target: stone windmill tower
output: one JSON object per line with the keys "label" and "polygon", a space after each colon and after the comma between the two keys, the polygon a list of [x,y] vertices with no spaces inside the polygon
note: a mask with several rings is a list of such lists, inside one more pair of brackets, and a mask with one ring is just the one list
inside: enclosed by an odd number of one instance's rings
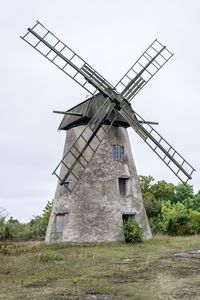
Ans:
{"label": "stone windmill tower", "polygon": [[66,130],[66,139],[62,159],[53,173],[58,177],[58,182],[49,223],[46,235],[46,242],[76,242],[80,243],[91,242],[123,241],[122,224],[129,218],[135,218],[143,230],[146,240],[152,237],[145,211],[126,127],[132,127],[138,134],[182,182],[187,182],[195,170],[152,126],[153,122],[146,121],[132,109],[130,102],[144,86],[173,55],[166,47],[156,40],[151,44],[122,78],[114,88],[105,78],[104,78],[71,49],[37,21],[37,22],[22,38],[34,48],[84,88],[91,94],[90,98],[65,112],[55,111],[65,115],[59,127],[60,130]]}

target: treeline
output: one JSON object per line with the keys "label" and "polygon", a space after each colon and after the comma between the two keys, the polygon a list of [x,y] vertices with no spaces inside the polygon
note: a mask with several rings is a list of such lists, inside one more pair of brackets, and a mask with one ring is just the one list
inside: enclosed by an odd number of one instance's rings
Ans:
{"label": "treeline", "polygon": [[4,208],[0,212],[0,240],[21,240],[40,239],[44,239],[46,230],[48,223],[52,206],[52,202],[48,201],[46,206],[45,207],[41,216],[35,216],[27,223],[22,223],[18,220],[11,217],[7,220],[6,219],[6,212]]}
{"label": "treeline", "polygon": [[[162,181],[155,182],[152,176],[139,176],[141,190],[143,195],[143,199],[152,232],[155,233],[161,233],[173,235],[183,235],[200,234],[200,191],[195,194],[191,185],[180,184],[176,185]],[[52,206],[52,201],[48,201],[43,211],[42,215],[35,216],[27,223],[22,223],[12,217],[7,220],[5,210],[0,208],[0,240],[14,239],[15,240],[44,239],[46,230],[48,223]]]}
{"label": "treeline", "polygon": [[149,221],[151,229],[153,233],[165,233],[171,235],[183,235],[200,234],[200,191],[195,194],[191,185],[185,184],[181,184],[176,185],[162,181],[154,182],[153,177],[149,176],[139,176],[141,191],[142,191],[144,203]]}

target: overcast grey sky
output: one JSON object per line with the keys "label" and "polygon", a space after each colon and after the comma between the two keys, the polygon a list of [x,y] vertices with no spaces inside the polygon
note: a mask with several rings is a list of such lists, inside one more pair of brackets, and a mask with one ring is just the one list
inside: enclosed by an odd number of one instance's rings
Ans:
{"label": "overcast grey sky", "polygon": [[[0,24],[1,50],[0,60],[1,66],[1,75],[0,162],[1,170],[0,207],[6,208],[9,214],[23,221],[29,220],[33,215],[40,214],[47,201],[53,198],[57,181],[51,173],[61,157],[64,143],[65,133],[56,131],[62,116],[51,113],[54,109],[61,110],[68,109],[86,98],[86,91],[79,86],[18,37],[25,34],[27,27],[32,27],[37,19],[59,37],[114,85],[155,38],[167,46],[175,55],[144,88],[135,98],[133,104],[134,109],[146,119],[160,122],[157,129],[197,170],[191,182],[197,192],[200,188],[200,178],[199,171],[200,165],[199,120],[200,106],[199,102],[200,86],[199,80],[200,58],[200,0],[170,0],[166,1],[158,0],[103,0],[99,1],[91,0],[59,0],[55,1],[49,0],[22,0],[14,1],[1,1]],[[177,184],[178,180],[137,135],[133,131],[129,130],[134,157],[139,174],[147,175],[151,174],[156,180],[166,180]]]}

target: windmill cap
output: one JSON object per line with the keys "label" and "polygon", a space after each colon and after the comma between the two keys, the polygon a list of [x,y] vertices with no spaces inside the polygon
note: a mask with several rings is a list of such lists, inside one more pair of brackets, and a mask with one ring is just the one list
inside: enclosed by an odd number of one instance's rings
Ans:
{"label": "windmill cap", "polygon": [[[65,115],[64,116],[60,124],[58,129],[61,130],[68,130],[71,128],[78,127],[76,126],[86,125],[92,118],[102,105],[105,98],[102,94],[98,94],[84,101],[70,109],[65,112],[74,113],[78,113],[83,115],[81,116],[67,114]],[[124,127],[126,128],[130,126],[124,118],[118,114],[116,119],[113,125],[115,126],[119,126]],[[105,120],[104,120],[103,124],[110,124],[110,118],[109,114]]]}

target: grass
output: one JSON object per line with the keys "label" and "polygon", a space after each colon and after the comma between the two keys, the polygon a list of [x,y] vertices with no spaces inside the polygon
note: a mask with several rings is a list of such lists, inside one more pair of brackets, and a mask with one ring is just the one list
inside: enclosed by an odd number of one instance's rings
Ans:
{"label": "grass", "polygon": [[0,245],[0,299],[46,299],[50,300],[59,299],[95,299],[99,300],[122,299],[152,300],[159,299],[180,299],[184,300],[193,299],[200,299],[200,257],[187,258],[174,256],[174,253],[184,251],[200,249],[200,236],[184,237],[176,237],[158,236],[149,241],[135,245],[125,244],[73,245],[50,245],[48,246],[43,243],[24,243]]}

